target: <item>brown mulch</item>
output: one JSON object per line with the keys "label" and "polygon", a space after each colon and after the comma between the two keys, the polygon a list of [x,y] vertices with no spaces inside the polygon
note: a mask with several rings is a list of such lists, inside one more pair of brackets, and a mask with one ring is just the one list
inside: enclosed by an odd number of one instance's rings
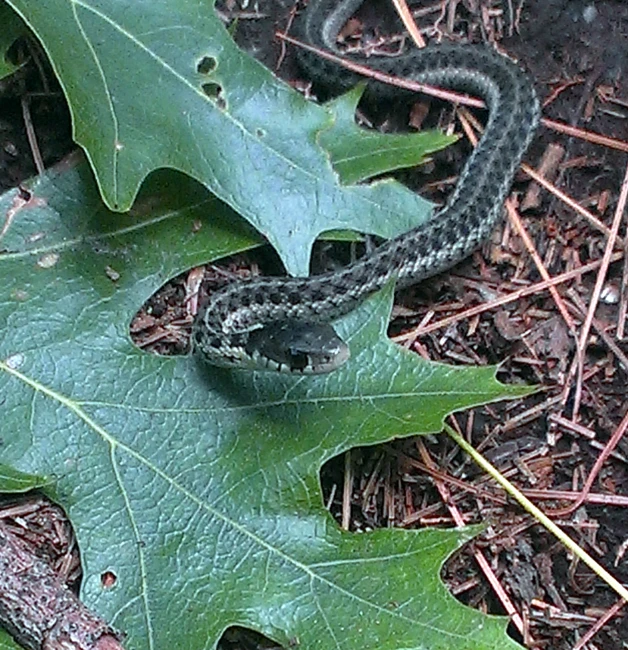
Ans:
{"label": "brown mulch", "polygon": [[[532,73],[542,100],[544,121],[526,159],[533,171],[541,169],[549,187],[541,187],[523,170],[515,181],[513,209],[485,249],[451,271],[400,294],[389,335],[426,358],[453,364],[501,364],[498,377],[506,383],[537,384],[541,390],[526,399],[487,406],[450,417],[448,421],[621,583],[628,584],[628,453],[626,393],[628,354],[624,331],[628,301],[628,272],[622,255],[627,228],[616,212],[628,166],[628,4],[620,0],[513,0],[517,23],[511,35],[499,1],[468,0],[459,2],[421,2],[417,23],[428,38],[440,33],[494,41]],[[324,466],[321,479],[325,502],[340,524],[353,531],[389,526],[413,528],[485,522],[488,530],[449,561],[443,575],[452,592],[465,603],[490,613],[516,612],[510,630],[528,648],[610,650],[628,647],[628,609],[617,606],[620,597],[496,487],[446,436],[428,436],[354,450]],[[219,6],[225,18],[238,18],[237,40],[283,77],[305,87],[290,51],[273,34],[289,25],[294,0],[260,0],[242,12],[236,0],[224,0]],[[131,328],[139,346],[179,354],[187,348],[186,329],[171,326],[185,320],[184,286],[199,279],[186,277],[169,284],[139,313]],[[35,171],[23,124],[23,94],[40,87],[40,68],[30,68],[9,89],[0,87],[0,108],[5,107],[0,135],[15,148],[5,146],[0,161],[0,184],[11,185]],[[470,147],[463,142],[435,156],[428,178],[423,170],[402,175],[404,181],[433,200],[442,200]],[[67,131],[59,128],[59,101],[30,100],[33,128],[43,146],[45,165],[63,156],[70,148]],[[447,104],[420,98],[419,113],[429,112],[426,124],[453,123],[459,132],[461,116]],[[268,643],[247,631],[231,629],[220,642],[226,650],[269,647]],[[363,11],[354,29],[372,38],[381,19],[377,10]],[[263,269],[274,264],[249,257],[232,260],[228,270],[240,274],[259,261]],[[620,234],[608,244],[614,221]],[[221,283],[225,276],[208,269]]]}

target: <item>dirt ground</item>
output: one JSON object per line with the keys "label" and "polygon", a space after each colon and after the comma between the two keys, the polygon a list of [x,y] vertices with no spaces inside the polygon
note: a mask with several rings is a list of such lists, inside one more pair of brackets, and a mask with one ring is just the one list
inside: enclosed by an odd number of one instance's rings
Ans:
{"label": "dirt ground", "polygon": [[[620,581],[628,584],[628,411],[625,400],[628,371],[628,348],[624,332],[628,302],[628,268],[619,253],[612,258],[603,282],[596,288],[628,163],[628,3],[623,0],[511,0],[516,22],[510,31],[500,0],[421,1],[410,4],[419,11],[417,22],[426,37],[493,41],[531,73],[543,104],[544,122],[525,160],[534,170],[542,167],[550,188],[541,188],[522,170],[516,180],[517,214],[508,218],[483,250],[449,272],[400,294],[390,336],[427,358],[454,364],[501,364],[500,380],[540,385],[543,389],[525,400],[493,405],[455,416],[448,421]],[[521,618],[511,625],[512,636],[529,648],[609,650],[628,648],[628,609],[617,606],[619,597],[530,517],[513,504],[444,436],[397,441],[374,448],[360,448],[325,465],[321,479],[325,502],[340,523],[353,531],[385,526],[409,527],[452,526],[457,516],[468,523],[489,522],[488,531],[448,562],[443,575],[452,592],[462,601],[487,612],[504,614],[508,601]],[[0,83],[0,189],[15,185],[35,172],[26,126],[33,129],[46,167],[72,151],[67,110],[40,50],[23,42],[23,53],[37,56],[16,78]],[[295,0],[225,0],[217,4],[225,21],[238,18],[237,41],[285,79],[304,88],[308,81],[299,72],[292,53],[274,35],[289,26]],[[470,148],[463,142],[437,155],[427,169],[404,174],[401,178],[431,200],[442,201]],[[415,107],[427,126],[452,124],[461,133],[459,118],[451,106],[421,96]],[[366,40],[379,36],[379,26],[396,22],[381,18],[386,2],[374,0],[374,6],[361,12],[354,31]],[[170,284],[151,304],[167,322],[180,316],[177,284]],[[221,646],[232,650],[273,646],[249,632],[233,629],[226,633]],[[476,558],[484,556],[500,587],[492,587]],[[140,346],[155,338],[155,329],[136,334]],[[625,219],[620,222],[619,237],[626,236]],[[621,240],[609,252],[622,252]],[[401,120],[387,115],[385,125]],[[172,351],[181,352],[180,339]],[[250,264],[240,258],[233,264]]]}

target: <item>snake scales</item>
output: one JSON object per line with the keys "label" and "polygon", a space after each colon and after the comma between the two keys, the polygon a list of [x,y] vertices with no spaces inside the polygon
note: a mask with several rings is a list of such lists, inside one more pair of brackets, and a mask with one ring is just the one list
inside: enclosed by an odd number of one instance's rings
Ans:
{"label": "snake scales", "polygon": [[[531,80],[514,62],[486,46],[449,44],[411,50],[398,58],[372,57],[367,62],[371,68],[424,83],[477,95],[484,99],[490,114],[483,136],[461,171],[459,180],[447,204],[426,223],[385,243],[369,254],[340,270],[310,277],[261,278],[234,283],[214,293],[198,313],[193,328],[193,345],[203,358],[213,365],[311,373],[331,372],[349,358],[348,346],[337,336],[330,323],[353,309],[369,295],[380,289],[393,277],[399,287],[415,283],[450,267],[472,252],[490,233],[502,213],[502,206],[516,170],[532,138],[539,119],[539,104]],[[296,36],[316,47],[337,53],[337,34],[348,18],[362,5],[364,0],[309,0],[308,9],[296,25]],[[357,80],[354,74],[303,50],[300,55],[305,69],[336,82],[340,89],[352,86]]]}

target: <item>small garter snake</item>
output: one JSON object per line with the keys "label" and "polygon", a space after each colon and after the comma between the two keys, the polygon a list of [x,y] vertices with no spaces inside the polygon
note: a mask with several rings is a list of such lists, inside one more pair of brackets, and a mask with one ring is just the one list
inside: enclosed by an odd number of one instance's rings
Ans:
{"label": "small garter snake", "polygon": [[[214,365],[308,373],[329,373],[349,358],[348,346],[337,335],[329,323],[353,309],[369,295],[380,289],[392,278],[396,278],[397,286],[407,286],[447,269],[465,257],[487,238],[502,213],[502,206],[517,168],[532,138],[539,119],[539,103],[531,80],[513,61],[486,46],[449,44],[413,50],[396,58],[371,57],[368,65],[378,70],[424,83],[477,95],[483,98],[490,113],[484,134],[462,169],[457,185],[446,205],[426,223],[385,243],[369,254],[340,270],[310,277],[261,278],[234,283],[214,293],[198,313],[193,328],[193,345],[205,360]],[[298,22],[296,36],[319,48],[338,53],[336,41],[339,30],[365,0],[309,0],[308,9]],[[357,80],[353,74],[309,53],[301,52],[305,68],[338,80],[340,88],[351,86]]]}

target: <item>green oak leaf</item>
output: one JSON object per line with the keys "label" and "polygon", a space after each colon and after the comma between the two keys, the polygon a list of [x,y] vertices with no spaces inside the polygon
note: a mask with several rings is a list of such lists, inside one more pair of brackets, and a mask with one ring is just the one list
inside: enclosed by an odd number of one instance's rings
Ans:
{"label": "green oak leaf", "polygon": [[[460,408],[526,393],[527,388],[499,385],[491,368],[456,368],[430,363],[388,341],[384,332],[392,297],[390,287],[337,324],[352,349],[352,359],[337,372],[315,378],[212,368],[192,356],[160,357],[135,348],[129,337],[129,322],[138,308],[166,279],[201,262],[256,245],[257,239],[229,210],[198,185],[171,171],[152,176],[130,214],[112,213],[103,208],[86,165],[70,160],[29,186],[30,199],[13,190],[0,198],[0,213],[10,219],[1,242],[0,273],[5,280],[0,289],[0,417],[3,423],[2,462],[22,472],[53,477],[54,485],[47,490],[64,507],[75,528],[83,562],[82,600],[127,635],[127,649],[214,647],[224,630],[233,624],[252,628],[287,646],[296,639],[303,650],[402,650],[500,650],[520,647],[506,636],[504,619],[485,616],[454,601],[438,577],[445,558],[471,536],[474,530],[381,530],[364,534],[343,533],[322,505],[318,472],[325,461],[355,446],[375,444],[400,436],[440,431],[445,414]],[[115,586],[106,589],[100,577],[105,570],[117,576]]]}
{"label": "green oak leaf", "polygon": [[5,493],[23,493],[38,488],[44,487],[51,484],[51,480],[47,478],[33,475],[18,471],[11,467],[0,463],[0,492]]}
{"label": "green oak leaf", "polygon": [[356,126],[354,114],[365,87],[363,83],[356,88],[327,103],[326,107],[332,111],[334,119],[329,128],[320,133],[319,142],[330,154],[330,160],[342,184],[350,185],[383,173],[416,166],[425,162],[428,155],[444,148],[455,142],[459,138],[436,131],[407,134],[385,134],[375,130],[367,130]]}
{"label": "green oak leaf", "polygon": [[5,4],[0,1],[0,80],[12,74],[20,67],[10,62],[7,58],[7,54],[10,48],[17,39],[26,33],[26,28],[20,17]]}
{"label": "green oak leaf", "polygon": [[165,167],[179,170],[198,180],[260,231],[278,252],[290,274],[308,275],[311,244],[323,231],[351,229],[390,238],[413,227],[430,216],[430,204],[390,178],[367,185],[341,186],[325,152],[318,144],[318,135],[333,124],[334,116],[328,109],[308,101],[237,47],[213,10],[213,0],[155,0],[146,3],[135,0],[7,0],[36,34],[46,50],[68,100],[72,116],[74,137],[87,153],[106,204],[114,210],[128,210],[142,182],[152,170]]}
{"label": "green oak leaf", "polygon": [[23,648],[13,641],[9,634],[2,629],[0,629],[0,650],[23,650]]}

